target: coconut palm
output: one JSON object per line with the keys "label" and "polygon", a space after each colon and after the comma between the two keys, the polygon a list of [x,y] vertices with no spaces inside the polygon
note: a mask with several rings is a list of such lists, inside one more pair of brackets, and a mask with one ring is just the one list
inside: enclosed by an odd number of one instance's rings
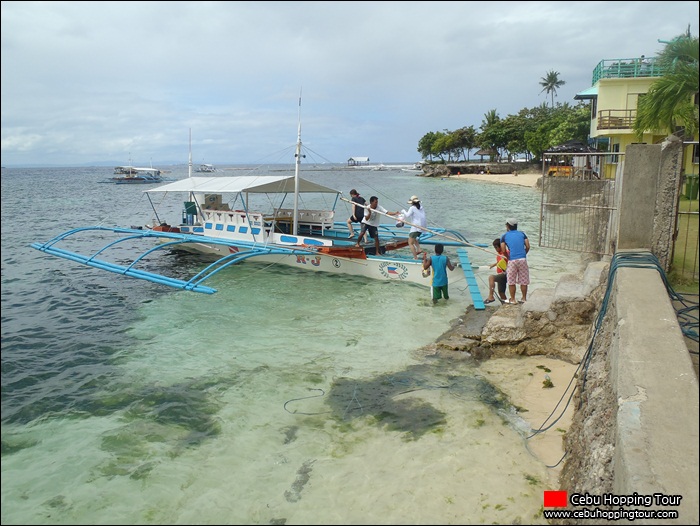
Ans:
{"label": "coconut palm", "polygon": [[556,95],[556,91],[566,83],[564,80],[560,80],[558,71],[551,70],[545,74],[547,75],[541,78],[540,85],[544,87],[540,93],[545,92],[549,95],[551,92],[552,102],[552,108],[554,105],[554,96]]}
{"label": "coconut palm", "polygon": [[659,54],[657,62],[664,74],[653,83],[645,96],[639,98],[634,130],[640,141],[645,131],[656,130],[673,133],[677,126],[683,126],[686,136],[693,137],[698,131],[698,120],[699,62],[700,45],[697,37],[692,37],[689,27],[685,34],[680,35],[669,42]]}
{"label": "coconut palm", "polygon": [[501,120],[496,109],[492,109],[485,113],[481,126],[481,132],[479,135],[479,145],[482,149],[490,151],[490,161],[493,162],[498,155],[499,147],[505,145],[504,141],[502,141],[502,131],[499,125]]}

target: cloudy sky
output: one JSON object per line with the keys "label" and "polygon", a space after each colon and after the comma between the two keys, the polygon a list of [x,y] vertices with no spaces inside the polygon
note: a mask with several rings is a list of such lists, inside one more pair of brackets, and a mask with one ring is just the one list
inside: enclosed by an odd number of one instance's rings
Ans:
{"label": "cloudy sky", "polygon": [[376,163],[418,162],[417,143],[427,133],[481,125],[485,113],[494,108],[501,117],[551,101],[538,82],[552,69],[566,82],[554,101],[574,103],[574,93],[590,87],[592,69],[603,59],[656,56],[665,41],[685,32],[689,24],[692,34],[698,36],[698,2],[178,2],[46,2],[2,1],[1,132],[3,166],[121,164],[156,165],[186,163],[191,129],[193,162],[218,164],[292,162],[301,95],[302,143],[313,152],[314,162],[345,162],[350,156],[367,156]]}

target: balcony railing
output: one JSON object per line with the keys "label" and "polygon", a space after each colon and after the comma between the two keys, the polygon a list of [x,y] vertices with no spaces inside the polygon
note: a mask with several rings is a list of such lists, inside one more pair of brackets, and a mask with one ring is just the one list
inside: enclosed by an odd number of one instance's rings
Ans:
{"label": "balcony railing", "polygon": [[653,77],[658,77],[662,76],[664,72],[658,63],[656,58],[651,58],[642,57],[638,58],[618,59],[602,60],[593,71],[592,80],[592,86],[601,79],[612,78],[630,78]]}
{"label": "balcony railing", "polygon": [[636,116],[637,110],[633,109],[634,110],[600,110],[598,113],[597,129],[600,130],[625,129],[632,129]]}

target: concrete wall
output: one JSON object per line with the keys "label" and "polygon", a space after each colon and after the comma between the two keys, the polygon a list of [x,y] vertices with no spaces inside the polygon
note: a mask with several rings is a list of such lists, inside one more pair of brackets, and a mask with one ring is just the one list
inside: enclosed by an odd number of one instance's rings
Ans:
{"label": "concrete wall", "polygon": [[[608,315],[614,315],[617,328],[610,351],[610,373],[614,395],[617,400],[616,439],[613,457],[613,493],[620,495],[663,493],[682,496],[680,506],[664,508],[679,510],[680,516],[678,521],[660,520],[634,521],[639,524],[698,524],[700,503],[697,484],[700,479],[699,386],[687,348],[665,286],[657,270],[646,268],[619,268],[614,284],[615,310]],[[662,509],[655,505],[650,509]]]}
{"label": "concrete wall", "polygon": [[622,180],[617,182],[619,195],[617,202],[619,214],[618,235],[617,249],[651,249],[651,243],[653,228],[659,160],[661,152],[661,145],[630,145],[627,150]]}
{"label": "concrete wall", "polygon": [[662,143],[659,165],[659,176],[657,182],[657,187],[654,217],[654,225],[652,233],[651,250],[658,259],[662,267],[666,272],[670,271],[673,242],[675,234],[679,197],[682,191],[681,185],[683,169],[683,142],[676,137],[672,136]]}
{"label": "concrete wall", "polygon": [[[573,493],[596,495],[652,495],[680,496],[678,507],[653,504],[649,507],[628,505],[621,507],[626,510],[673,510],[679,513],[678,519],[635,519],[634,524],[699,524],[700,437],[699,432],[700,409],[698,380],[672,304],[658,268],[650,264],[651,252],[628,251],[619,253],[610,264],[617,268],[608,275],[605,295],[600,312],[605,314],[596,322],[597,329],[577,382],[576,411],[565,437],[566,461],[560,477],[561,488]],[[555,524],[603,524],[604,519],[563,519]],[[618,510],[621,506],[600,506],[601,509]]]}
{"label": "concrete wall", "polygon": [[[700,524],[699,482],[700,478],[700,411],[698,379],[662,275],[654,264],[646,264],[656,256],[663,272],[668,272],[680,183],[683,142],[670,137],[661,145],[630,145],[627,149],[622,178],[617,180],[617,249],[612,264],[624,261],[607,280],[609,308],[594,341],[588,372],[578,383],[580,404],[566,438],[567,459],[561,477],[562,487],[572,492],[587,492],[591,494],[638,495],[682,496],[679,506],[653,505],[647,509],[679,511],[679,519],[636,519],[635,524]],[[568,520],[562,523],[597,524],[601,521]],[[626,509],[646,509],[641,506],[622,506]],[[631,254],[640,257],[624,259]]]}
{"label": "concrete wall", "polygon": [[618,196],[617,200],[618,218],[617,249],[630,249],[650,250],[656,255],[665,271],[670,270],[670,251],[672,244],[680,185],[682,162],[682,141],[675,137],[669,137],[664,143],[651,145],[643,144],[633,144],[627,147],[623,175],[617,186]]}

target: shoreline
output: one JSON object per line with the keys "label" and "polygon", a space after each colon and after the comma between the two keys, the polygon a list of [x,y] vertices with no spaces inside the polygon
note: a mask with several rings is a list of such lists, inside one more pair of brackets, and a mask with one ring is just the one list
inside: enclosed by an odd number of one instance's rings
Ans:
{"label": "shoreline", "polygon": [[[526,450],[548,468],[549,482],[553,488],[557,486],[564,464],[562,460],[566,453],[564,437],[571,427],[574,414],[574,405],[567,403],[560,407],[560,402],[570,395],[570,382],[579,366],[557,358],[542,355],[491,358],[480,363],[479,370],[482,375],[508,397],[509,402],[518,409],[518,416],[530,426],[530,430],[521,430]],[[543,383],[546,378],[551,378],[552,388],[546,388]]]}
{"label": "shoreline", "polygon": [[445,179],[458,179],[473,180],[505,184],[509,184],[530,187],[537,187],[537,182],[542,176],[538,173],[518,173],[517,175],[512,173],[506,174],[484,174],[470,173],[468,174],[450,175],[449,177],[445,177]]}
{"label": "shoreline", "polygon": [[[473,356],[477,363],[478,373],[508,398],[509,403],[519,411],[509,423],[520,430],[527,451],[540,462],[548,468],[548,483],[553,487],[557,487],[564,465],[561,461],[566,453],[564,437],[570,429],[575,411],[572,405],[567,404],[560,408],[560,403],[569,392],[571,380],[580,365],[560,358],[544,354],[526,355],[514,354],[505,356],[473,355],[474,350],[461,348],[464,338],[476,333],[481,334],[489,320],[500,308],[477,311],[470,305],[459,319],[453,320],[452,327],[432,344],[422,348],[422,355],[435,355],[447,360],[464,359],[462,351],[467,350],[467,356]],[[528,430],[518,426],[518,419],[527,424]],[[547,387],[543,382],[549,378],[553,383]],[[550,419],[557,417],[555,427]]]}

